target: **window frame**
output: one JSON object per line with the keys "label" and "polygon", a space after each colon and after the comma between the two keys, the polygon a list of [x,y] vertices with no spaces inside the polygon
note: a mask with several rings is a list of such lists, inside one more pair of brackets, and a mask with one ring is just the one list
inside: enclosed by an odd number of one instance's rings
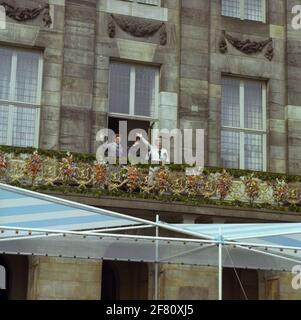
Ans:
{"label": "window frame", "polygon": [[[10,75],[9,96],[7,100],[3,99],[0,99],[0,104],[4,106],[8,106],[8,119],[7,134],[6,145],[13,145],[13,114],[16,108],[35,108],[36,113],[35,122],[35,129],[34,144],[30,147],[39,147],[40,119],[41,108],[42,94],[42,87],[43,65],[43,54],[38,51],[27,49],[9,48],[11,47],[0,46],[0,48],[12,50],[12,55]],[[32,103],[19,101],[16,100],[14,95],[15,91],[17,75],[17,53],[22,51],[35,52],[39,54],[38,68],[37,89],[37,98],[36,103]]]}
{"label": "window frame", "polygon": [[[160,72],[159,67],[154,66],[145,64],[140,64],[130,63],[119,61],[111,61],[110,64],[115,63],[126,64],[130,66],[130,75],[129,98],[129,112],[127,115],[126,113],[110,112],[110,86],[111,82],[110,75],[109,71],[109,80],[108,101],[108,117],[120,118],[124,119],[137,120],[148,121],[152,121],[158,119],[159,93],[159,86]],[[135,100],[136,90],[135,92],[136,86],[136,66],[144,66],[153,67],[157,69],[155,77],[155,95],[153,108],[150,111],[151,116],[145,116],[135,115]]]}
{"label": "window frame", "polygon": [[[229,126],[223,125],[221,119],[221,127],[220,134],[224,129],[225,131],[238,132],[239,134],[239,168],[236,169],[245,170],[245,135],[249,133],[258,134],[262,135],[262,171],[265,172],[267,171],[267,108],[267,83],[264,81],[253,79],[238,77],[234,77],[226,75],[223,75],[222,78],[230,78],[238,80],[240,83],[239,90],[239,94],[240,102],[239,100],[240,120],[240,127]],[[259,129],[245,128],[245,80],[259,81],[262,85],[262,118],[263,128]]]}
{"label": "window frame", "polygon": [[262,14],[262,19],[260,20],[251,20],[246,18],[245,15],[245,0],[239,0],[239,7],[240,15],[239,17],[224,15],[222,12],[222,2],[227,0],[221,0],[221,15],[225,17],[231,17],[229,18],[239,19],[243,21],[249,21],[266,23],[267,21],[267,5],[266,1],[268,0],[261,0],[261,4],[262,4],[261,8]]}

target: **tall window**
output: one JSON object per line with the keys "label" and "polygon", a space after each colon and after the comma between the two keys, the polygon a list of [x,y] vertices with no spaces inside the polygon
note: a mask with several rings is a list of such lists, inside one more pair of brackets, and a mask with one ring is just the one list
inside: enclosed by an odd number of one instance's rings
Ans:
{"label": "tall window", "polygon": [[151,119],[155,117],[158,94],[158,69],[154,67],[141,65],[134,65],[124,63],[112,62],[110,68],[109,106],[109,112],[111,116],[114,115],[128,118],[141,119]]}
{"label": "tall window", "polygon": [[41,54],[35,51],[12,49],[0,47],[0,144],[19,146],[25,147],[28,146],[38,146],[39,123],[39,119],[41,99],[42,59]]}
{"label": "tall window", "polygon": [[222,0],[222,15],[232,17],[239,18],[243,20],[249,20],[265,22],[266,20],[266,0]]}
{"label": "tall window", "polygon": [[228,77],[222,77],[222,84],[221,122],[221,162],[224,167],[263,171],[266,170],[266,86],[264,82],[251,80],[245,80]]}

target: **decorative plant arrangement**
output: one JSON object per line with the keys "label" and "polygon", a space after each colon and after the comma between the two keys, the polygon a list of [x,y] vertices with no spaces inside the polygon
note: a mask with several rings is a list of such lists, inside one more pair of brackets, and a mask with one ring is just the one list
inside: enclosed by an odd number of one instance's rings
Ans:
{"label": "decorative plant arrangement", "polygon": [[143,177],[142,173],[140,169],[134,166],[128,166],[126,169],[126,174],[127,182],[126,186],[127,188],[130,192],[134,192],[138,190],[143,181]]}
{"label": "decorative plant arrangement", "polygon": [[184,166],[165,166],[133,165],[116,166],[97,163],[92,155],[71,154],[70,152],[38,150],[17,148],[10,151],[8,147],[0,147],[0,181],[5,183],[18,185],[22,187],[43,191],[52,191],[62,193],[79,193],[94,196],[120,196],[134,199],[138,198],[158,200],[167,202],[172,201],[178,201],[198,205],[205,204],[257,208],[269,208],[281,211],[292,211],[301,212],[301,176],[283,176],[267,173],[252,173],[244,171],[230,169],[206,168],[202,172],[195,175],[186,175]]}
{"label": "decorative plant arrangement", "polygon": [[290,187],[285,181],[277,179],[275,184],[273,186],[273,195],[275,200],[279,205],[296,204],[300,204],[301,192],[299,188],[299,193],[298,195],[298,190],[295,189]]}
{"label": "decorative plant arrangement", "polygon": [[169,172],[167,168],[163,167],[164,168],[159,168],[159,169],[155,174],[155,188],[159,194],[163,194],[169,191],[170,184],[169,180],[170,178],[170,176]]}
{"label": "decorative plant arrangement", "polygon": [[5,173],[5,172],[7,168],[7,162],[4,154],[0,153],[0,176]]}
{"label": "decorative plant arrangement", "polygon": [[221,200],[225,200],[226,198],[229,194],[233,185],[233,177],[225,170],[223,170],[223,172],[217,176],[217,192],[219,195]]}
{"label": "decorative plant arrangement", "polygon": [[186,191],[189,196],[195,196],[200,195],[203,184],[203,182],[200,176],[188,176],[186,177],[186,181],[184,181],[184,183],[186,187]]}
{"label": "decorative plant arrangement", "polygon": [[73,156],[68,151],[66,155],[60,162],[61,173],[65,184],[69,181],[69,182],[76,177],[76,173],[77,169],[76,165],[73,161]]}
{"label": "decorative plant arrangement", "polygon": [[107,186],[108,178],[108,174],[106,165],[100,164],[96,164],[95,163],[94,168],[93,185],[98,186],[104,188]]}
{"label": "decorative plant arrangement", "polygon": [[254,174],[250,174],[252,175],[246,177],[242,177],[242,180],[245,186],[245,190],[246,194],[249,199],[250,203],[254,203],[255,200],[259,197],[260,191],[260,181],[259,179],[254,177]]}
{"label": "decorative plant arrangement", "polygon": [[36,150],[28,160],[26,164],[26,173],[32,180],[32,184],[34,184],[35,180],[39,174],[41,170],[42,164],[41,156],[39,155],[37,151]]}

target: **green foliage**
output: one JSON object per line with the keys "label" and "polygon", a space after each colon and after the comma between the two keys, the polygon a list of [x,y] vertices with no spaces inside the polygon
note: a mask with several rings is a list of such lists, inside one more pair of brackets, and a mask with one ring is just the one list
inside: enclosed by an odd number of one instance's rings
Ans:
{"label": "green foliage", "polygon": [[239,201],[225,201],[216,199],[212,199],[194,196],[154,194],[152,193],[147,194],[142,192],[133,192],[131,193],[119,190],[112,192],[106,189],[102,189],[88,188],[84,189],[74,188],[67,186],[44,185],[36,186],[23,185],[19,182],[16,182],[11,184],[13,185],[34,191],[48,193],[55,193],[69,195],[74,195],[78,194],[93,197],[100,197],[104,196],[111,197],[115,197],[132,200],[140,199],[161,201],[167,203],[178,203],[199,206],[213,206],[241,208],[257,210],[269,210],[281,212],[301,212],[301,207],[294,205],[285,206],[279,205],[271,205],[267,203],[251,203]]}
{"label": "green foliage", "polygon": [[[272,205],[268,203],[261,203],[238,201],[227,201],[220,199],[207,198],[199,195],[187,195],[175,193],[159,194],[155,192],[130,192],[120,189],[110,191],[106,188],[100,189],[91,186],[83,187],[76,187],[66,184],[61,185],[57,184],[51,185],[26,185],[18,180],[12,183],[17,186],[37,191],[46,192],[50,192],[68,194],[78,194],[96,197],[105,196],[120,197],[128,199],[144,199],[155,200],[165,202],[177,202],[185,204],[200,206],[218,206],[240,208],[273,210],[281,212],[301,212],[301,207],[291,203]],[[301,176],[280,174],[267,172],[256,172],[244,170],[226,169],[227,172],[236,179],[243,177],[248,177],[252,176],[268,183],[273,184],[278,180],[288,183],[301,182]],[[36,148],[26,148],[6,146],[0,146],[0,153],[17,155],[24,154],[32,155]],[[38,149],[38,153],[42,156],[54,158],[60,161],[66,156],[67,151],[46,150]],[[71,153],[75,162],[84,162],[92,164],[96,159],[94,154],[75,153]],[[171,172],[183,172],[191,166],[185,165],[176,165],[172,164],[166,166]],[[212,167],[206,167],[202,173],[206,176],[217,173],[223,173],[224,168]],[[151,165],[146,164],[142,165],[136,165],[146,174],[148,174],[148,170]]]}

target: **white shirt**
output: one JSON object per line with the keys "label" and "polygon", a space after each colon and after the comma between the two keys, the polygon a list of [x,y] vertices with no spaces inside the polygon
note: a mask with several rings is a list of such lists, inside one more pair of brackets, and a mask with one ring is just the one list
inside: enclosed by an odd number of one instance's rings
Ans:
{"label": "white shirt", "polygon": [[164,162],[169,163],[170,161],[167,149],[163,148],[159,149],[157,146],[153,145],[150,144],[147,140],[142,137],[141,138],[142,142],[147,145],[150,149],[150,151],[148,155],[146,160],[149,160],[157,162]]}

